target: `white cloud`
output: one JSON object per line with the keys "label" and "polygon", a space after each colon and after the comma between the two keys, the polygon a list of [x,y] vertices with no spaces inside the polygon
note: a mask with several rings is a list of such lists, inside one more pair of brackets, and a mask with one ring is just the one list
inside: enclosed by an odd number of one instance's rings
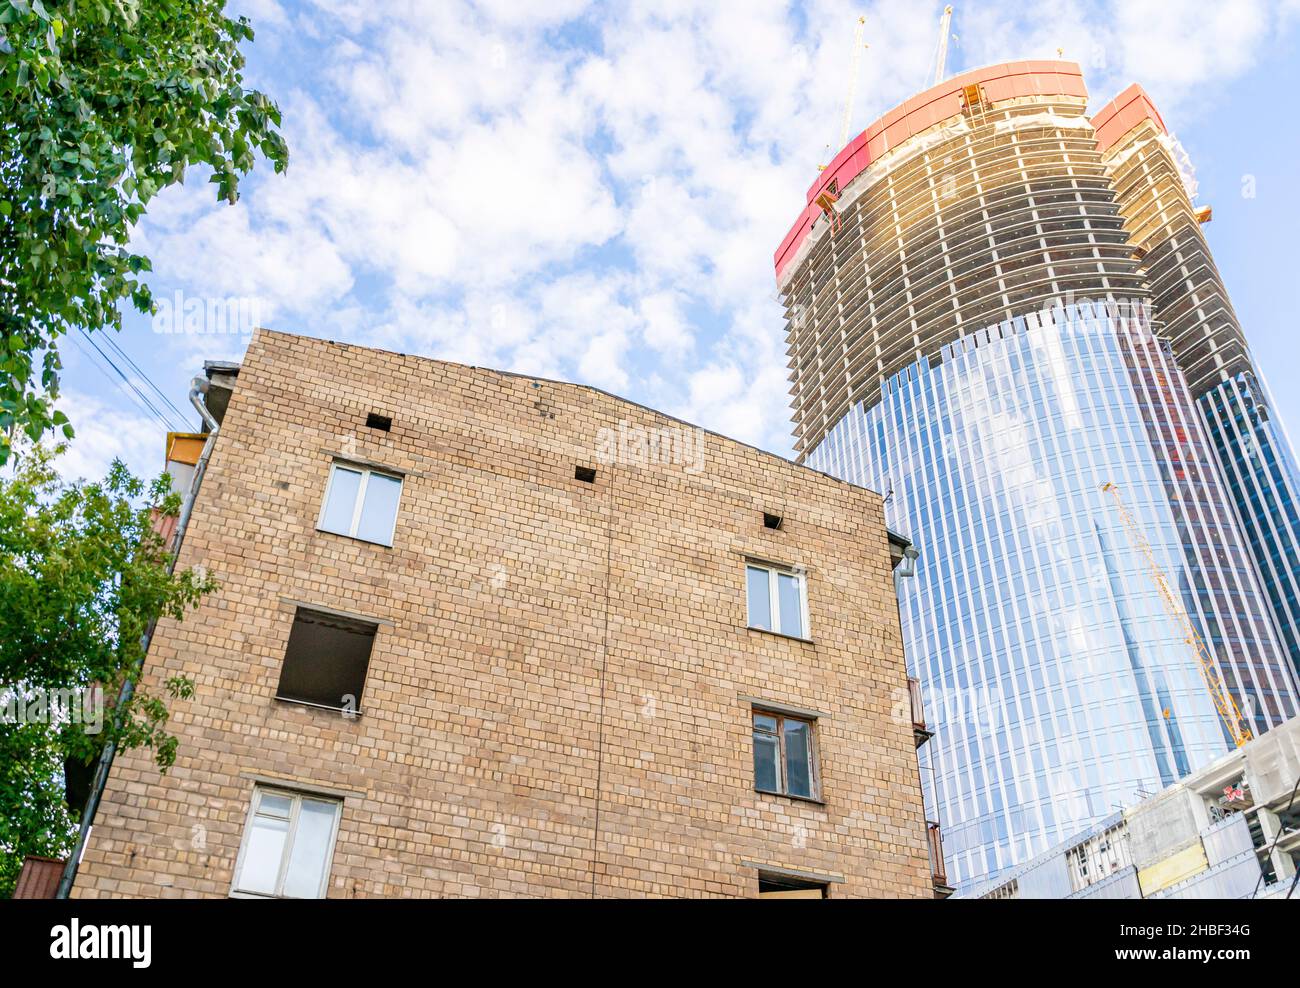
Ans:
{"label": "white cloud", "polygon": [[652,349],[668,354],[680,354],[691,349],[694,342],[693,334],[681,311],[681,296],[670,291],[661,291],[643,296],[640,301],[640,315],[643,322],[643,339]]}
{"label": "white cloud", "polygon": [[255,216],[248,210],[221,208],[182,226],[166,229],[150,228],[150,251],[159,260],[154,269],[164,278],[202,287],[203,297],[240,297],[259,300],[264,317],[271,320],[281,311],[296,313],[316,311],[343,298],[352,287],[352,276],[336,245],[309,224],[255,224]]}
{"label": "white cloud", "polygon": [[151,479],[162,472],[165,464],[165,438],[162,428],[153,418],[137,412],[125,410],[117,403],[81,392],[63,394],[58,405],[75,425],[76,436],[58,462],[59,473],[66,479],[98,480],[103,478],[114,459],[121,459],[136,476]]}
{"label": "white cloud", "polygon": [[[162,281],[190,292],[265,295],[269,321],[281,328],[598,385],[770,449],[788,451],[790,430],[782,321],[774,296],[772,257],[840,127],[856,11],[827,0],[792,7],[781,0],[735,5],[672,0],[604,6],[574,0],[544,4],[318,0],[306,7],[272,0],[242,0],[259,31],[249,81],[279,98],[293,155],[287,175],[255,178],[237,208],[218,207],[202,185],[159,198],[142,233]],[[1297,19],[1300,1],[1219,3],[1192,14],[1162,2],[992,1],[958,5],[950,70],[1025,57],[1054,57],[1057,48],[1083,63],[1097,105],[1133,80],[1147,86],[1174,127],[1191,97],[1203,98],[1207,83],[1247,72],[1267,40]],[[925,86],[930,74],[941,3],[887,0],[862,5],[867,24],[852,132]],[[191,361],[202,339],[168,345]]]}

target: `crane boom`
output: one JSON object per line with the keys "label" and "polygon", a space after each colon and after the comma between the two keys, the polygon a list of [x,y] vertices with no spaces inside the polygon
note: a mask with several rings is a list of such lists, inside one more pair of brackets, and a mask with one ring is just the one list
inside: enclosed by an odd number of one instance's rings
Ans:
{"label": "crane boom", "polygon": [[856,90],[859,60],[861,51],[864,47],[863,40],[865,17],[860,15],[856,26],[851,61],[849,86],[844,108],[840,137],[836,152],[847,145]]}
{"label": "crane boom", "polygon": [[1223,723],[1235,744],[1240,747],[1252,738],[1251,731],[1246,725],[1236,702],[1229,691],[1219,671],[1213,655],[1193,624],[1186,610],[1173,592],[1167,579],[1137,521],[1127,508],[1115,483],[1106,483],[1101,489],[1111,494],[1131,541],[1141,552],[1166,610],[1181,630],[1185,640],[1195,654],[1201,676]]}
{"label": "crane boom", "polygon": [[945,71],[951,20],[954,8],[950,5],[946,5],[941,18],[940,35],[933,85],[937,85],[943,81]]}

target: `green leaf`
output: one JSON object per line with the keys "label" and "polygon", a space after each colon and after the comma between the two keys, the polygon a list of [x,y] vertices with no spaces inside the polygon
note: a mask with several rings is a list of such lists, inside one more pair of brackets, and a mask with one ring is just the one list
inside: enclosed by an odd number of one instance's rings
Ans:
{"label": "green leaf", "polygon": [[153,196],[182,180],[190,168],[201,166],[215,177],[218,200],[236,202],[239,178],[263,158],[279,173],[289,159],[272,101],[244,87],[241,70],[251,34],[245,23],[223,14],[224,3],[183,0],[0,0],[0,139],[9,141],[0,159],[0,338],[4,338],[0,399],[9,399],[7,431],[0,436],[0,466],[10,457],[11,436],[41,436],[70,424],[54,422],[47,399],[58,392],[58,339],[74,327],[90,332],[120,327],[123,303],[151,306],[144,278],[151,269],[146,257],[135,258],[125,249]]}
{"label": "green leaf", "polygon": [[[60,725],[46,719],[0,724],[0,898],[9,895],[22,860],[28,853],[63,857],[72,847],[77,809],[66,804],[63,780],[65,762],[90,765],[110,739],[122,749],[147,748],[160,772],[176,762],[180,740],[166,729],[176,706],[193,696],[193,681],[172,676],[156,687],[140,680],[143,631],[161,616],[182,620],[216,585],[209,577],[189,570],[171,572],[169,552],[153,527],[150,508],[174,517],[180,504],[165,475],[147,485],[116,462],[102,481],[68,485],[51,467],[58,449],[24,446],[14,468],[0,474],[0,683],[21,683],[26,691],[78,691],[87,684],[103,684],[110,700],[124,681],[136,683],[134,695],[101,718],[74,718]],[[0,436],[0,442],[8,452],[9,438]]]}

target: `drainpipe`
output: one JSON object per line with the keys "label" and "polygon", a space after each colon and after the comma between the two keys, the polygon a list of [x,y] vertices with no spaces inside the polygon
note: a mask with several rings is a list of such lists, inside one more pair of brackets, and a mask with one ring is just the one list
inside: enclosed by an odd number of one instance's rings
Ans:
{"label": "drainpipe", "polygon": [[896,591],[900,589],[899,580],[906,578],[913,578],[916,573],[916,564],[919,557],[919,550],[914,546],[909,544],[903,551],[903,561],[893,571],[896,587]]}
{"label": "drainpipe", "polygon": [[219,424],[201,399],[209,392],[210,384],[206,377],[197,376],[192,379],[189,395],[190,403],[199,413],[208,429],[208,435],[195,468],[188,491],[179,516],[175,540],[175,549],[168,566],[169,574],[173,571],[183,538],[187,528],[204,474],[220,428]]}
{"label": "drainpipe", "polygon": [[[921,790],[923,812],[926,816],[927,836],[927,846],[930,854],[932,884],[935,889],[935,898],[946,898],[953,891],[947,887],[946,867],[942,854],[941,834],[939,823],[930,820],[929,810],[925,806],[925,792],[923,784]],[[920,554],[918,549],[909,541],[903,549],[901,561],[894,567],[893,574],[896,593],[895,598],[901,633],[901,602],[902,580],[915,578],[917,564]],[[909,678],[908,704],[913,700]],[[920,766],[918,752],[918,783]],[[915,726],[915,711],[913,711],[913,721]]]}
{"label": "drainpipe", "polygon": [[[205,377],[197,376],[192,379],[189,395],[190,403],[199,413],[209,431],[181,508],[176,531],[174,548],[167,565],[168,575],[173,573],[198,493],[220,426],[202,400],[211,385]],[[110,740],[102,750],[81,820],[76,844],[65,865],[55,897],[60,900],[69,898],[116,752],[116,740]],[[120,690],[116,710],[120,713],[133,695],[135,680],[127,677]],[[149,625],[142,637],[142,663],[148,652],[156,622]]]}

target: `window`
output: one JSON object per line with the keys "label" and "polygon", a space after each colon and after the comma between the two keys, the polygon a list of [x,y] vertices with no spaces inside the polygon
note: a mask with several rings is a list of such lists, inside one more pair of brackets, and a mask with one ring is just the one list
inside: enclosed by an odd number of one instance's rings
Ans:
{"label": "window", "polygon": [[401,477],[387,474],[370,469],[336,462],[332,468],[324,503],[318,523],[317,529],[391,547],[399,497],[403,484]]}
{"label": "window", "polygon": [[817,800],[818,781],[816,767],[813,721],[806,719],[755,709],[753,713],[753,733],[755,788],[760,791]]}
{"label": "window", "polygon": [[1112,875],[1131,864],[1128,852],[1127,834],[1122,823],[1068,850],[1066,854],[1073,890],[1079,891]]}
{"label": "window", "polygon": [[352,712],[357,712],[367,672],[377,626],[354,619],[298,608],[291,630],[276,695],[278,699],[295,701]]}
{"label": "window", "polygon": [[1012,880],[995,888],[991,891],[981,896],[982,899],[999,900],[1019,898],[1018,879],[1012,879]]}
{"label": "window", "polygon": [[759,899],[828,899],[828,883],[813,881],[783,875],[759,872]]}
{"label": "window", "polygon": [[753,628],[778,632],[792,637],[807,638],[807,629],[805,579],[803,575],[792,570],[771,566],[749,563],[747,568],[748,625]]}
{"label": "window", "polygon": [[338,800],[267,788],[259,786],[254,790],[253,803],[239,856],[232,894],[243,897],[324,898],[341,807]]}

